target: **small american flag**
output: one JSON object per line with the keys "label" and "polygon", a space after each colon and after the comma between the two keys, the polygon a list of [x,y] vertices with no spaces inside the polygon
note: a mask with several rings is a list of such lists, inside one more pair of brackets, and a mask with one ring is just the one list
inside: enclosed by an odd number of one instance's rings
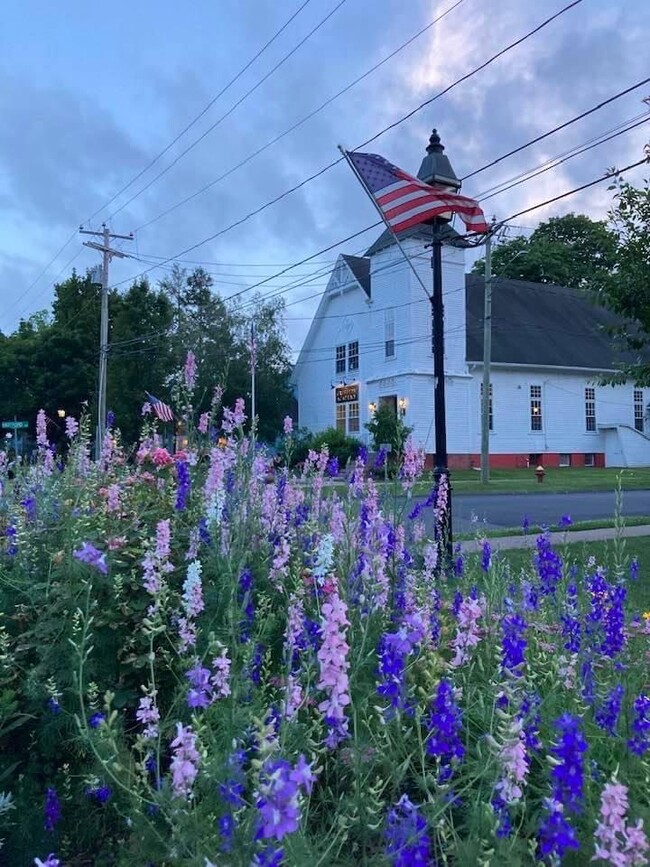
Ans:
{"label": "small american flag", "polygon": [[347,156],[354,166],[358,174],[379,207],[388,225],[394,233],[398,233],[430,219],[450,212],[457,213],[463,221],[468,231],[479,233],[490,231],[485,216],[478,203],[473,199],[448,191],[441,187],[432,186],[410,175],[378,155],[358,152],[347,152]]}
{"label": "small american flag", "polygon": [[170,422],[174,420],[174,415],[170,406],[149,393],[145,392],[147,399],[151,406],[156,416],[163,422]]}

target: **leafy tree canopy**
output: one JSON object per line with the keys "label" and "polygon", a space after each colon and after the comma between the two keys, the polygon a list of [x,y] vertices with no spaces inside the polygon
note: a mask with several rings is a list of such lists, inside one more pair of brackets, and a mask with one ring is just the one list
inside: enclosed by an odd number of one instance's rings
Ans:
{"label": "leafy tree canopy", "polygon": [[[561,217],[554,217],[540,224],[528,238],[522,235],[516,236],[495,247],[492,256],[492,277],[505,277],[541,283],[550,283],[580,289],[588,289],[599,285],[603,277],[613,273],[617,259],[617,235],[604,221],[595,221],[584,215],[572,213]],[[480,258],[473,266],[473,273],[484,274],[485,260]]]}
{"label": "leafy tree canopy", "polygon": [[619,330],[619,337],[624,347],[635,355],[635,360],[623,366],[619,375],[609,380],[613,383],[630,377],[639,386],[650,386],[650,278],[650,187],[647,178],[641,187],[637,188],[620,179],[614,186],[614,202],[609,214],[610,224],[617,240],[615,267],[613,273],[606,275],[601,287],[600,300],[614,312],[628,320],[632,320],[638,327]]}

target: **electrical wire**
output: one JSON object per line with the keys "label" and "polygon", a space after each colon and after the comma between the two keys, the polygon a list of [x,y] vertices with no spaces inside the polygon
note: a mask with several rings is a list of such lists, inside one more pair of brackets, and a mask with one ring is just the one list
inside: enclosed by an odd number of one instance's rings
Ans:
{"label": "electrical wire", "polygon": [[86,220],[87,225],[100,213],[128,189],[167,153],[210,109],[239,79],[255,62],[278,38],[308,4],[312,0],[304,0],[285,22],[245,65],[227,83],[186,126],[157,154],[153,157],[149,163]]}
{"label": "electrical wire", "polygon": [[410,45],[461,4],[465,0],[457,0],[457,2],[439,15],[398,47],[335,94],[327,99],[316,108],[223,173],[183,199],[179,201],[137,227],[135,231],[141,231],[179,208],[213,187],[247,164],[256,157],[300,127],[358,84]]}
{"label": "electrical wire", "polygon": [[112,219],[161,178],[184,157],[190,152],[228,117],[282,66],[345,4],[348,0],[338,0],[337,4],[321,20],[316,26],[287,53],[255,84],[197,138],[191,143],[162,170],[143,187],[112,212],[108,219]]}
{"label": "electrical wire", "polygon": [[[508,45],[492,56],[486,61],[461,77],[445,88],[393,123],[385,127],[366,141],[356,146],[357,149],[365,146],[396,127],[451,90],[484,69],[496,60],[540,31],[560,16],[581,3],[584,0],[573,0],[570,3],[519,38]],[[298,183],[236,221],[165,260],[165,264],[185,255],[236,228],[303,187],[324,174],[345,159],[340,157]],[[153,269],[149,269],[141,273],[141,277]]]}

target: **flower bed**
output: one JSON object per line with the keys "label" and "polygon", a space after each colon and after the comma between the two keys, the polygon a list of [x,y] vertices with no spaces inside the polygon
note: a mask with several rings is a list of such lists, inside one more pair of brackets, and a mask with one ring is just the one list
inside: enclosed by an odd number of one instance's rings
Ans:
{"label": "flower bed", "polygon": [[265,453],[242,434],[243,405],[222,412],[216,401],[211,415],[189,432],[189,450],[173,457],[160,447],[153,420],[146,421],[138,453],[129,459],[110,430],[99,461],[90,461],[88,427],[69,422],[70,450],[64,465],[57,465],[41,418],[38,463],[9,477],[2,466],[0,781],[1,862],[13,865],[382,865],[586,863],[643,864],[648,845],[642,822],[649,816],[650,692],[648,685],[649,623],[627,606],[627,581],[644,579],[594,561],[568,562],[541,536],[531,569],[514,576],[488,549],[465,563],[458,553],[450,561],[438,532],[447,500],[446,485],[415,509],[407,496],[422,462],[408,446],[400,480],[403,495],[382,501],[359,456],[345,488],[328,491],[328,450],[308,455],[301,479],[283,471],[270,480]]}

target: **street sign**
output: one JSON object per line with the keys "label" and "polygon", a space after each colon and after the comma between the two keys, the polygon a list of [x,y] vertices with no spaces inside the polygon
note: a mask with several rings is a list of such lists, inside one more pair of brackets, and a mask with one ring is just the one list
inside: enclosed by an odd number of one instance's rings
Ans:
{"label": "street sign", "polygon": [[20,429],[27,429],[30,424],[26,421],[2,421],[1,425],[3,429],[13,429],[15,430]]}

